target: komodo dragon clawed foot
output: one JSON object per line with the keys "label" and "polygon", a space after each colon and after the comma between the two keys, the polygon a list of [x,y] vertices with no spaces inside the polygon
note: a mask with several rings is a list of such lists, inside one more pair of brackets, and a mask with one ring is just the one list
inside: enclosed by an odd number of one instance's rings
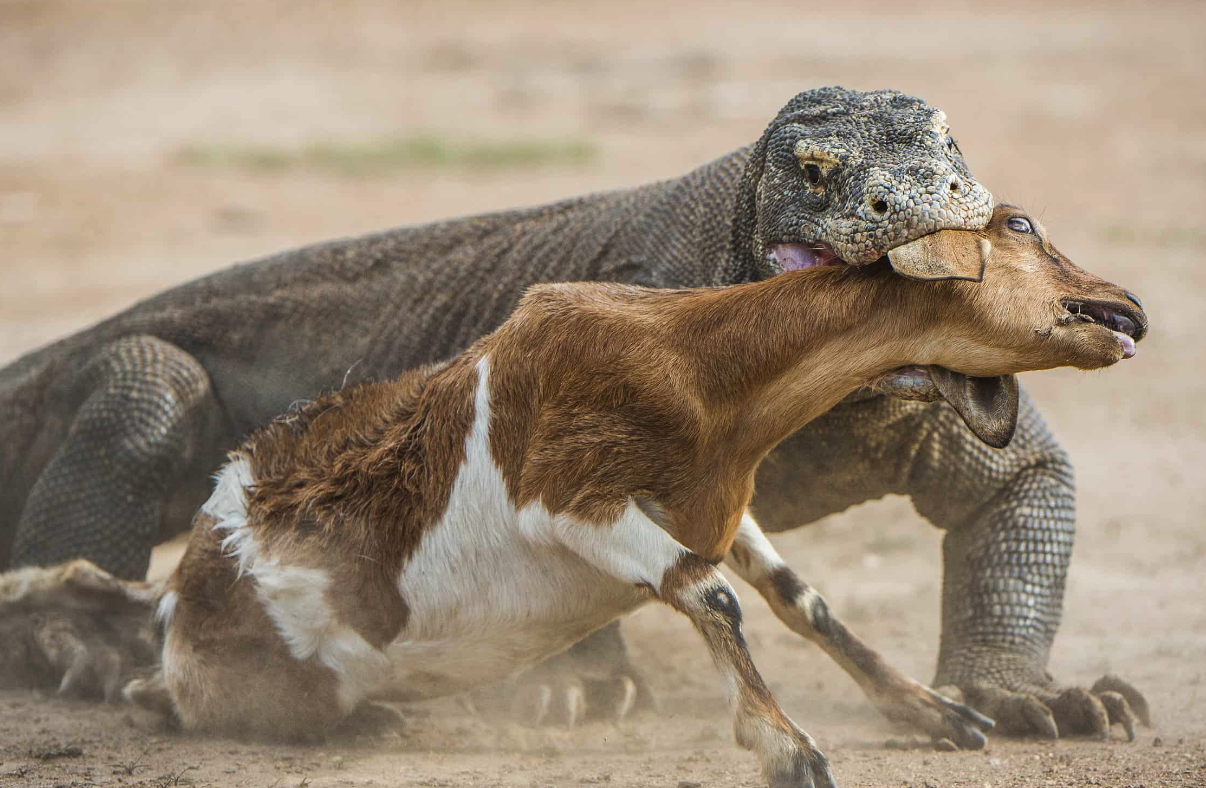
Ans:
{"label": "komodo dragon clawed foot", "polygon": [[1120,677],[1108,675],[1098,680],[1089,690],[1082,687],[1058,688],[1054,685],[1029,687],[1013,690],[983,685],[975,686],[965,692],[954,686],[941,687],[940,691],[950,697],[964,699],[996,720],[999,732],[1009,735],[1032,736],[1054,739],[1064,736],[1082,735],[1100,739],[1108,739],[1111,725],[1121,724],[1130,742],[1136,738],[1136,722],[1151,727],[1151,717],[1147,701],[1140,691]]}
{"label": "komodo dragon clawed foot", "polygon": [[631,663],[616,621],[598,631],[584,646],[581,642],[505,683],[474,691],[469,700],[475,710],[488,716],[535,726],[547,725],[571,728],[586,720],[622,721],[633,713],[658,710],[658,703],[642,675]]}
{"label": "komodo dragon clawed foot", "polygon": [[59,695],[86,698],[102,697],[108,702],[120,701],[122,688],[132,678],[158,661],[159,644],[153,623],[155,589],[146,583],[119,580],[83,559],[49,568],[26,568],[0,574],[0,687],[56,687]]}

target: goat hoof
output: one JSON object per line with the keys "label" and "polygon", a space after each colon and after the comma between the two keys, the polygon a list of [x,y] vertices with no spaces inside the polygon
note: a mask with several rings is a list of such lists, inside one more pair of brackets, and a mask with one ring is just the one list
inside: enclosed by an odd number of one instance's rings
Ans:
{"label": "goat hoof", "polygon": [[836,788],[836,783],[827,759],[820,751],[813,748],[806,748],[796,753],[786,767],[782,769],[768,770],[765,775],[769,788]]}
{"label": "goat hoof", "polygon": [[912,680],[904,680],[889,686],[878,699],[877,704],[884,716],[893,721],[911,727],[927,734],[936,742],[935,748],[941,750],[947,747],[937,742],[948,742],[950,749],[982,750],[986,743],[985,733],[993,729],[995,721],[962,702],[962,694],[954,687],[949,694],[938,692]]}

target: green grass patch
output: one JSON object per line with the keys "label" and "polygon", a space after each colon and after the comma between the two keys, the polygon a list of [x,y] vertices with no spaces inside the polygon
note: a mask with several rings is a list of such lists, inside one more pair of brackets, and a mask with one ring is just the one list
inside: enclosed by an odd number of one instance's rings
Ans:
{"label": "green grass patch", "polygon": [[417,134],[409,136],[356,143],[321,142],[296,149],[254,145],[193,145],[183,148],[177,157],[180,161],[191,166],[228,167],[260,172],[280,172],[293,169],[315,169],[356,176],[425,169],[445,170],[517,169],[562,166],[578,166],[596,160],[598,148],[589,141],[572,139],[554,140],[457,140],[430,134]]}

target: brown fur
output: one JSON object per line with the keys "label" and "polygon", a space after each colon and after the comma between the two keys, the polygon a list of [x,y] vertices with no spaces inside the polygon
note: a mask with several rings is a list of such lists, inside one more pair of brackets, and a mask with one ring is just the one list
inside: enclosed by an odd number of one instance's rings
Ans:
{"label": "brown fur", "polygon": [[[334,578],[327,597],[341,619],[378,648],[404,633],[410,607],[424,600],[402,598],[395,587],[400,571],[445,511],[473,420],[478,360],[490,356],[490,450],[516,509],[538,500],[551,514],[567,513],[593,527],[609,527],[631,499],[655,503],[663,529],[696,554],[700,573],[727,554],[751,495],[757,465],[776,444],[849,393],[906,364],[932,364],[986,377],[1063,365],[1096,369],[1122,357],[1119,343],[1105,328],[1060,320],[1062,298],[1095,299],[1130,309],[1124,291],[1070,265],[1041,236],[1010,233],[1004,222],[1021,211],[1004,206],[985,233],[994,248],[983,282],[909,282],[885,266],[813,268],[727,289],[664,291],[594,283],[534,287],[504,326],[449,363],[412,372],[396,380],[330,394],[256,433],[238,453],[249,458],[254,479],[246,514],[264,553],[282,562],[324,569]],[[240,729],[277,723],[273,732],[296,735],[330,724],[338,713],[333,676],[315,660],[294,661],[255,597],[252,579],[239,578],[204,515],[171,586],[179,593],[179,610],[169,629],[167,648],[188,648],[199,675],[168,680],[186,725]],[[741,707],[791,736],[805,736],[778,711],[740,641],[739,613],[708,610],[691,614],[715,653],[741,674]],[[698,603],[686,589],[694,575],[684,566],[667,573],[662,598],[686,612]],[[241,673],[248,675],[216,685],[212,676]]]}
{"label": "brown fur", "polygon": [[714,562],[723,558],[751,492],[756,465],[780,441],[853,390],[909,363],[941,364],[972,375],[994,375],[1065,365],[1094,369],[1119,360],[1121,347],[1105,329],[1081,324],[1054,328],[1061,298],[1092,298],[1127,305],[1124,291],[1070,264],[1041,236],[1013,237],[1003,223],[1022,211],[1005,206],[984,234],[995,246],[984,284],[956,281],[925,283],[904,280],[882,265],[869,270],[833,267],[788,273],[766,281],[721,290],[653,291],[619,285],[555,285],[532,288],[511,320],[469,352],[475,356],[490,353],[494,407],[490,446],[517,507],[538,499],[550,510],[601,523],[613,521],[629,497],[654,499],[668,515],[666,529],[682,543]]}
{"label": "brown fur", "polygon": [[[238,577],[235,565],[221,553],[221,532],[213,530],[213,519],[203,514],[197,516],[189,545],[168,586],[179,595],[175,615],[169,626],[164,649],[176,652],[176,661],[189,665],[187,677],[165,677],[173,692],[174,706],[185,729],[217,729],[231,735],[254,734],[296,740],[311,740],[321,737],[343,717],[330,671],[313,659],[302,662],[292,658],[285,643],[261,605],[251,577]],[[150,693],[147,700],[137,699],[141,684],[127,689],[127,696],[149,706],[155,696]]]}
{"label": "brown fur", "polygon": [[392,640],[406,623],[405,601],[399,597],[394,580],[417,546],[425,529],[440,518],[464,453],[464,441],[473,417],[473,388],[476,378],[470,363],[460,360],[409,372],[395,381],[363,385],[324,396],[262,430],[246,447],[256,482],[248,507],[255,513],[258,535],[269,552],[287,554],[303,564],[333,567],[337,574],[329,601],[346,616],[345,620],[372,644],[379,647]]}

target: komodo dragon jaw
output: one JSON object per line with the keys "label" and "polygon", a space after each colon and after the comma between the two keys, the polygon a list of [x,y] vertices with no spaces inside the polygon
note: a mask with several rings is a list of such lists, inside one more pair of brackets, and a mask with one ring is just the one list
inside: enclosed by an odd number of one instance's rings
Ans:
{"label": "komodo dragon jaw", "polygon": [[891,90],[862,93],[834,87],[801,92],[780,111],[754,148],[739,191],[732,246],[739,267],[748,267],[756,279],[799,268],[842,263],[861,266],[881,260],[891,249],[942,229],[982,230],[987,224],[994,208],[992,195],[972,178],[942,112],[919,99]]}

